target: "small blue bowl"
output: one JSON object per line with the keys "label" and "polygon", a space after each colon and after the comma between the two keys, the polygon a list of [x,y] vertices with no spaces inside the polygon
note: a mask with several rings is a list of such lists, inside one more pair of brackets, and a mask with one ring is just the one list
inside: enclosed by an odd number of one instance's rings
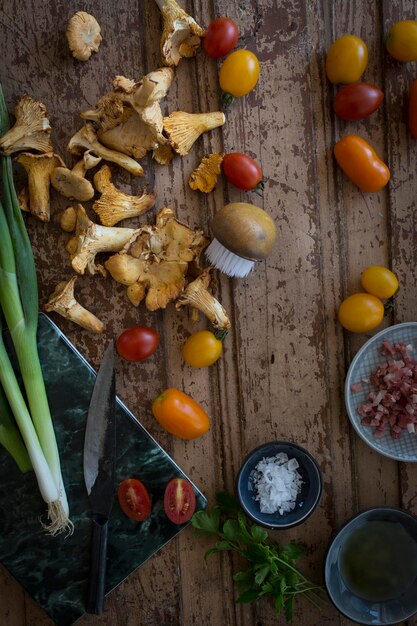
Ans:
{"label": "small blue bowl", "polygon": [[[288,529],[304,522],[313,512],[319,503],[322,493],[322,475],[318,464],[307,450],[295,444],[281,441],[277,441],[264,444],[258,447],[247,456],[238,474],[236,484],[236,491],[241,506],[247,516],[256,523],[270,529]],[[277,512],[272,514],[261,513],[259,502],[255,500],[254,475],[255,467],[263,458],[272,457],[281,452],[286,453],[289,459],[295,458],[299,464],[298,472],[302,478],[302,486],[296,501],[296,506],[292,511],[281,515]]]}
{"label": "small blue bowl", "polygon": [[377,626],[390,626],[410,619],[417,611],[417,577],[395,598],[382,601],[373,601],[365,599],[354,593],[349,589],[344,580],[340,568],[340,555],[343,548],[354,532],[369,522],[382,521],[392,522],[401,526],[414,541],[417,549],[417,518],[407,512],[397,508],[381,506],[368,509],[361,512],[349,520],[334,537],[329,546],[325,560],[324,571],[325,584],[329,597],[340,613],[357,624]]}

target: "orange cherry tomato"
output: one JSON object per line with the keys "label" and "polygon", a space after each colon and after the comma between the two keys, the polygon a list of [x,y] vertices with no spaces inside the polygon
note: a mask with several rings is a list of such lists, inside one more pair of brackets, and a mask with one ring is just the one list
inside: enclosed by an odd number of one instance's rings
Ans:
{"label": "orange cherry tomato", "polygon": [[335,84],[341,83],[346,84],[353,83],[359,80],[363,73],[367,65],[368,59],[368,50],[366,45],[363,40],[354,35],[344,35],[336,40],[332,45],[329,50],[326,57],[326,71],[329,81]]}
{"label": "orange cherry tomato", "polygon": [[170,433],[183,439],[192,440],[202,435],[210,429],[210,421],[208,416],[201,406],[189,396],[181,391],[173,388],[169,388],[158,396],[154,401],[152,405],[152,411],[154,416],[161,426]]}
{"label": "orange cherry tomato", "polygon": [[388,182],[390,178],[390,172],[387,166],[379,158],[373,148],[363,139],[356,135],[350,134],[345,137],[336,143],[334,147],[334,155],[339,165],[350,180],[360,188],[363,192],[376,192],[382,189]]}
{"label": "orange cherry tomato", "polygon": [[414,80],[411,86],[409,94],[408,107],[408,127],[411,134],[414,138],[417,138],[417,80]]}
{"label": "orange cherry tomato", "polygon": [[397,292],[399,284],[396,276],[392,271],[385,267],[381,266],[369,266],[361,273],[361,285],[365,291],[381,299],[389,299]]}
{"label": "orange cherry tomato", "polygon": [[338,318],[341,325],[346,329],[355,333],[364,333],[374,329],[382,322],[384,315],[384,306],[380,299],[371,294],[365,293],[355,293],[344,300],[341,304],[338,311]]}

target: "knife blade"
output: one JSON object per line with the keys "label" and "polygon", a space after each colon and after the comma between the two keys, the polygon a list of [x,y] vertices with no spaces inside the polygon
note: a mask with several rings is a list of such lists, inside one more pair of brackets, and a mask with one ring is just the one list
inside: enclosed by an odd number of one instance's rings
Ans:
{"label": "knife blade", "polygon": [[92,536],[88,594],[87,598],[86,609],[88,613],[101,614],[104,609],[104,603],[108,525],[114,494],[116,435],[115,412],[116,407],[114,361],[114,342],[111,341],[106,350],[97,375],[89,407],[85,434],[83,463],[84,473],[84,478],[92,512]]}

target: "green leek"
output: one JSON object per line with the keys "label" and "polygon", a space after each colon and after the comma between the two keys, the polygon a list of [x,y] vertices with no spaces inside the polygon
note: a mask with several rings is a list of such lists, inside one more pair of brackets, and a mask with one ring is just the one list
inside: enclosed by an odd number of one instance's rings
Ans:
{"label": "green leek", "polygon": [[1,386],[0,387],[0,443],[9,453],[15,461],[21,472],[26,472],[32,469],[32,465],[28,454],[12,414],[5,395]]}
{"label": "green leek", "polygon": [[[0,157],[4,207],[0,202],[0,303],[14,346],[25,388],[29,411],[19,395],[17,383],[3,345],[0,344],[0,381],[17,423],[36,474],[41,493],[47,505],[50,522],[48,529],[52,534],[65,530],[71,531],[72,525],[68,516],[68,505],[61,473],[58,451],[38,354],[36,341],[38,318],[38,297],[36,271],[30,242],[21,213],[14,186],[11,159],[7,157]],[[2,90],[0,85],[0,137],[9,128],[9,121]]]}

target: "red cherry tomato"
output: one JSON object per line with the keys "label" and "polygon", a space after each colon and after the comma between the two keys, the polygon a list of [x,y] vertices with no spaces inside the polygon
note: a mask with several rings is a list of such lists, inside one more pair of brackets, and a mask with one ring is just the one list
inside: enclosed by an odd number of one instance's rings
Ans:
{"label": "red cherry tomato", "polygon": [[225,155],[222,165],[225,176],[229,182],[238,188],[246,191],[258,188],[263,189],[263,177],[262,172],[258,164],[250,157],[242,153],[231,153]]}
{"label": "red cherry tomato", "polygon": [[125,515],[136,521],[142,521],[148,518],[150,514],[151,506],[150,498],[147,490],[141,481],[131,478],[123,481],[118,488],[118,498],[120,506]]}
{"label": "red cherry tomato", "polygon": [[336,95],[334,101],[334,110],[339,117],[345,120],[358,120],[367,117],[376,111],[381,104],[384,98],[383,92],[377,86],[367,83],[352,83],[342,88]]}
{"label": "red cherry tomato", "polygon": [[123,359],[136,362],[145,360],[154,353],[158,346],[160,338],[159,334],[154,330],[146,326],[136,326],[124,331],[118,338],[116,344],[117,350],[119,354]]}
{"label": "red cherry tomato", "polygon": [[238,39],[238,29],[236,23],[232,20],[224,17],[216,19],[210,23],[203,41],[203,49],[209,57],[218,58],[225,56],[235,47]]}
{"label": "red cherry tomato", "polygon": [[408,107],[408,124],[409,130],[411,134],[414,138],[417,138],[417,80],[414,80],[411,86],[409,94]]}
{"label": "red cherry tomato", "polygon": [[196,507],[196,503],[194,491],[191,485],[186,479],[180,478],[174,478],[166,486],[164,497],[164,507],[167,517],[175,524],[183,524],[191,519]]}

